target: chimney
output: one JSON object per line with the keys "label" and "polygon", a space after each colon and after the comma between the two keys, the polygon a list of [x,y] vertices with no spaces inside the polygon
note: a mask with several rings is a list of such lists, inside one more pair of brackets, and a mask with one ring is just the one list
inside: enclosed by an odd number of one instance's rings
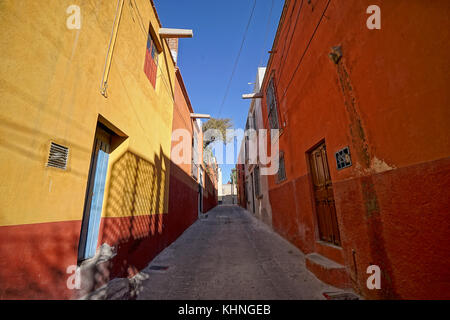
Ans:
{"label": "chimney", "polygon": [[175,62],[176,63],[177,63],[178,49],[178,38],[167,38],[167,42],[173,58]]}

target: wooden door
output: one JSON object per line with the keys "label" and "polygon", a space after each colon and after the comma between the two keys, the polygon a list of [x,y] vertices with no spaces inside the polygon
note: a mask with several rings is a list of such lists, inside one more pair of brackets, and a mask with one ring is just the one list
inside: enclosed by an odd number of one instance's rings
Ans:
{"label": "wooden door", "polygon": [[91,161],[86,198],[85,203],[78,256],[79,261],[91,258],[95,255],[97,247],[101,216],[105,186],[108,164],[110,148],[110,134],[99,127],[97,129]]}
{"label": "wooden door", "polygon": [[337,245],[340,245],[340,237],[336,213],[332,182],[330,176],[325,144],[323,143],[309,154],[312,179],[313,183],[315,206],[318,224],[319,234],[320,239],[327,242]]}

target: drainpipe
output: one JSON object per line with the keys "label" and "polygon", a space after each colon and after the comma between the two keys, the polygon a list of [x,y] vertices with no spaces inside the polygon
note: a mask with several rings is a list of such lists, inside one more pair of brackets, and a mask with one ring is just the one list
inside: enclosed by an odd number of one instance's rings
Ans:
{"label": "drainpipe", "polygon": [[109,43],[108,48],[107,54],[104,67],[103,75],[101,83],[100,92],[106,99],[107,97],[108,77],[109,75],[112,59],[114,49],[117,37],[119,26],[124,4],[124,0],[118,0],[117,5],[113,26]]}

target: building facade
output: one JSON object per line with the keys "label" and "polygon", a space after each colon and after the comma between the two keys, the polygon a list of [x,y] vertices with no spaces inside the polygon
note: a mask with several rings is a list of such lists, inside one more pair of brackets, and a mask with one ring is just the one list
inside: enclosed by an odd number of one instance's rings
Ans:
{"label": "building facade", "polygon": [[[169,213],[167,216],[167,223],[165,227],[170,238],[164,243],[164,247],[178,238],[199,216],[203,204],[202,187],[205,182],[201,180],[199,163],[202,163],[202,133],[198,121],[191,117],[193,110],[181,73],[179,68],[176,68],[176,74],[175,93],[173,117],[172,132],[172,147],[170,175],[169,196]],[[174,158],[179,152],[187,154],[181,154],[185,157],[181,163],[175,163]],[[182,136],[187,141],[180,141],[179,137],[174,134],[180,129],[188,136]],[[178,55],[177,50],[170,46],[173,54]],[[179,147],[185,143],[183,150]],[[176,42],[175,48],[179,47]]]}
{"label": "building facade", "polygon": [[[342,288],[351,288],[368,299],[450,299],[449,245],[450,135],[447,122],[450,117],[448,85],[449,64],[446,54],[449,44],[448,21],[441,13],[448,10],[448,2],[402,1],[291,1],[285,3],[261,89],[263,118],[266,129],[279,129],[279,134],[270,138],[279,141],[279,169],[277,174],[268,178],[273,228],[305,253],[308,268],[324,281]],[[370,5],[377,5],[381,10],[381,29],[371,29],[366,26],[370,15],[365,12]],[[368,266],[378,266],[381,273],[381,289],[367,287]]]}
{"label": "building facade", "polygon": [[218,188],[217,186],[218,194],[218,204],[221,204],[222,202],[222,197],[221,193],[223,181],[222,180],[222,171],[219,165],[218,167]]}
{"label": "building facade", "polygon": [[206,149],[203,154],[202,170],[204,174],[203,194],[203,213],[207,212],[213,208],[218,204],[218,167],[217,161],[210,150]]}
{"label": "building facade", "polygon": [[[265,130],[261,105],[261,99],[252,99],[249,110],[246,123],[246,134],[242,143],[239,156],[239,164],[245,164],[239,170],[243,170],[242,175],[244,180],[241,183],[244,190],[238,192],[239,196],[246,200],[245,207],[257,217],[270,226],[272,225],[272,214],[269,196],[268,179],[267,175],[261,173],[261,168],[265,167],[261,164],[257,155],[251,155],[250,144],[253,144],[255,153],[258,153],[259,147],[259,130]],[[260,92],[261,86],[263,81],[266,68],[260,67],[257,72],[253,93],[256,94]]]}
{"label": "building facade", "polygon": [[225,183],[227,184],[222,184],[221,194],[222,200],[222,204],[238,204],[238,198],[237,193],[238,193],[237,189],[237,185],[232,183]]}
{"label": "building facade", "polygon": [[[242,207],[246,209],[247,207],[247,201],[245,183],[245,164],[241,163],[240,160],[238,160],[238,164],[236,165],[237,179],[237,204]],[[242,153],[242,158],[243,156],[243,152],[241,147],[240,155],[239,153],[238,159],[240,159]]]}
{"label": "building facade", "polygon": [[[55,1],[44,4],[28,1],[21,3],[10,0],[1,2],[0,26],[8,36],[1,39],[0,93],[1,97],[0,135],[9,139],[0,139],[0,172],[3,178],[0,199],[0,298],[52,299],[75,298],[100,286],[114,277],[130,277],[145,266],[159,252],[172,241],[195,219],[198,208],[198,187],[187,167],[173,165],[170,158],[172,126],[180,126],[189,110],[188,98],[167,41],[159,36],[161,25],[152,1],[136,0],[134,7],[123,0],[101,2]],[[70,28],[70,12],[78,12],[72,5],[78,5],[81,21],[80,28]],[[184,212],[168,199],[175,196],[189,198]],[[75,269],[81,270],[81,288],[68,285]],[[185,127],[192,128],[189,121]]]}

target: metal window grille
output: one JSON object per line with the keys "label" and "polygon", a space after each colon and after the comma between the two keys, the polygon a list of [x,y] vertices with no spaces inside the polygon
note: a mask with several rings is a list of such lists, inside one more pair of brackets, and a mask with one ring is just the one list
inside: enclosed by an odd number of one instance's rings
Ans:
{"label": "metal window grille", "polygon": [[256,196],[260,196],[261,195],[260,182],[260,176],[259,167],[255,167],[254,172],[254,176],[255,194]]}
{"label": "metal window grille", "polygon": [[279,182],[284,180],[286,179],[285,164],[284,157],[284,153],[280,152],[279,161],[278,179]]}
{"label": "metal window grille", "polygon": [[269,83],[266,94],[267,96],[267,105],[269,118],[269,122],[271,127],[271,129],[277,129],[279,128],[278,119],[277,106],[274,87],[273,81],[273,77]]}
{"label": "metal window grille", "polygon": [[195,130],[193,135],[192,150],[192,175],[197,181],[198,179],[199,158],[198,155],[198,140],[197,133]]}
{"label": "metal window grille", "polygon": [[[249,139],[248,135],[245,135],[244,139],[244,150],[245,162],[247,163],[249,159]],[[249,120],[247,117],[247,120],[245,130],[248,131],[249,129]]]}
{"label": "metal window grille", "polygon": [[344,147],[346,148],[342,149],[335,153],[335,156],[337,165],[337,169],[340,170],[351,166],[352,164],[350,152],[349,147]]}

